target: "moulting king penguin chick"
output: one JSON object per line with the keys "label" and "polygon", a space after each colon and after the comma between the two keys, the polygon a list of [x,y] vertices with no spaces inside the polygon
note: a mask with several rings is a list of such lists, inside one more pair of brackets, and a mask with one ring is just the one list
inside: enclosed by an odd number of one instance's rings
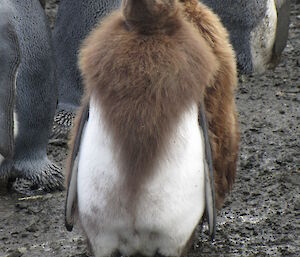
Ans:
{"label": "moulting king penguin chick", "polygon": [[240,73],[263,73],[266,69],[275,67],[278,63],[282,52],[286,45],[288,36],[290,9],[290,0],[250,0],[246,1],[242,0],[228,0],[224,1],[214,0],[200,0],[212,8],[221,18],[223,23],[230,33],[230,38],[236,53]]}
{"label": "moulting king penguin chick", "polygon": [[191,23],[187,21],[177,0],[125,0],[121,11],[116,12],[102,22],[88,37],[81,48],[79,65],[84,79],[85,95],[77,117],[71,144],[72,153],[69,159],[67,174],[66,227],[71,231],[75,212],[92,248],[94,255],[98,257],[107,256],[116,252],[128,256],[138,254],[146,256],[181,256],[193,236],[193,232],[207,210],[211,236],[215,230],[214,186],[211,155],[206,124],[204,98],[206,88],[214,81],[219,68],[219,62],[211,47]]}
{"label": "moulting king penguin chick", "polygon": [[55,82],[55,65],[50,36],[50,30],[43,10],[38,0],[0,0],[0,124],[0,181],[13,180],[17,178],[24,178],[31,181],[34,187],[40,187],[46,190],[63,189],[63,176],[59,167],[48,159],[46,149],[50,130],[55,111],[57,96],[57,90]]}
{"label": "moulting king penguin chick", "polygon": [[216,205],[219,210],[222,206],[225,196],[230,190],[234,181],[236,172],[237,164],[239,140],[240,136],[234,95],[234,91],[237,85],[237,76],[235,56],[234,52],[229,42],[229,36],[218,17],[206,6],[196,0],[180,0],[183,6],[183,10],[187,19],[192,22],[209,45],[216,57],[218,64],[218,68],[214,80],[207,89],[204,99],[209,126],[210,141],[212,146],[212,154],[213,158],[216,198]]}

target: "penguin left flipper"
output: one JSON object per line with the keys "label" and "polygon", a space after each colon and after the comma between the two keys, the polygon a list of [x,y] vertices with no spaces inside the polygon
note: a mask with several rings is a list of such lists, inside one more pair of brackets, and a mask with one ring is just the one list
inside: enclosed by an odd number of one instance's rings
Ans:
{"label": "penguin left flipper", "polygon": [[280,60],[281,54],[287,44],[289,27],[290,19],[290,15],[291,1],[289,0],[275,0],[276,10],[277,14],[277,18],[276,35],[274,44],[273,49],[272,61],[274,65],[272,66],[276,66]]}
{"label": "penguin left flipper", "polygon": [[82,135],[89,116],[89,105],[87,102],[79,111],[78,117],[76,117],[74,130],[71,142],[71,150],[72,148],[71,154],[67,168],[66,176],[67,190],[67,195],[65,207],[65,224],[68,231],[72,231],[74,222],[74,214],[77,208],[77,186],[78,164],[78,156],[80,145]]}
{"label": "penguin left flipper", "polygon": [[216,218],[215,195],[214,183],[213,166],[213,161],[212,154],[209,137],[208,132],[208,128],[205,111],[205,107],[202,101],[199,107],[199,124],[202,129],[203,133],[204,140],[205,146],[205,161],[204,165],[205,177],[205,190],[206,210],[206,214],[208,222],[209,228],[209,233],[213,241],[215,236],[216,230]]}
{"label": "penguin left flipper", "polygon": [[22,193],[29,194],[35,193],[37,188],[45,191],[62,190],[64,178],[60,168],[47,157],[47,146],[49,134],[56,106],[57,92],[55,80],[55,63],[50,31],[45,13],[38,0],[29,0],[27,1],[0,1],[0,101],[0,180],[6,184],[17,179],[23,179],[27,180],[24,186],[29,189],[24,191],[22,187]]}
{"label": "penguin left flipper", "polygon": [[5,158],[11,158],[13,154],[14,135],[13,126],[13,111],[15,99],[15,89],[16,71],[19,65],[20,61],[20,51],[19,46],[18,39],[12,24],[7,21],[7,17],[1,15],[0,20],[0,40],[1,44],[0,49],[0,115],[0,157]]}

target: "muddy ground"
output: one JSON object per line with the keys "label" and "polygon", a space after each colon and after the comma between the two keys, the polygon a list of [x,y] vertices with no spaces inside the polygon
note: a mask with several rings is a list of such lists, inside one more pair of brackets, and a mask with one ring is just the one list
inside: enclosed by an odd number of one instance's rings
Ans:
{"label": "muddy ground", "polygon": [[[216,239],[214,243],[210,242],[205,232],[199,235],[188,257],[205,256],[300,256],[300,3],[294,0],[292,6],[292,13],[288,44],[283,54],[281,64],[273,71],[269,71],[261,76],[249,76],[241,77],[236,97],[240,116],[241,134],[241,144],[239,164],[237,179],[232,192],[218,216]],[[65,192],[42,195],[32,198],[11,192],[0,196],[0,256],[40,256],[50,257],[81,256],[87,256],[85,243],[77,227],[73,233],[67,232],[64,226],[64,206]],[[66,155],[66,146],[50,144],[49,151],[50,157],[63,166]],[[47,1],[47,13],[53,21],[56,11],[56,0]]]}

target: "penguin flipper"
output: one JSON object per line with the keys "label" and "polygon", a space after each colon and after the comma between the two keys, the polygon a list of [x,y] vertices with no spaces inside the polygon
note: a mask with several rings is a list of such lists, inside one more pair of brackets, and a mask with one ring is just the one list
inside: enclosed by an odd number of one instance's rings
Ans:
{"label": "penguin flipper", "polygon": [[4,158],[8,158],[12,157],[13,153],[14,137],[14,120],[13,116],[15,101],[15,88],[17,69],[19,65],[20,61],[20,54],[19,45],[16,33],[12,25],[6,20],[1,18],[0,21],[0,39],[1,43],[0,52],[0,118],[0,153]]}
{"label": "penguin flipper", "polygon": [[73,132],[72,145],[72,151],[70,156],[68,165],[67,170],[67,194],[65,206],[65,224],[68,231],[72,231],[74,222],[74,214],[77,207],[77,184],[78,166],[78,162],[79,154],[78,156],[82,136],[89,116],[89,103],[85,103],[81,108],[76,119],[74,128]]}
{"label": "penguin flipper", "polygon": [[272,61],[277,65],[280,59],[281,54],[284,49],[286,46],[288,38],[288,33],[289,29],[290,19],[291,2],[290,0],[286,0],[282,1],[277,0],[275,1],[277,16],[277,20],[276,35],[273,50],[273,57],[272,55],[273,60]]}
{"label": "penguin flipper", "polygon": [[209,137],[208,132],[208,127],[206,119],[205,108],[203,103],[201,103],[199,109],[199,124],[202,129],[203,133],[204,140],[205,146],[205,160],[204,164],[205,178],[205,191],[206,209],[206,213],[208,221],[209,227],[209,233],[212,240],[214,239],[216,230],[216,218],[215,195],[214,182],[213,167],[213,163],[212,154]]}

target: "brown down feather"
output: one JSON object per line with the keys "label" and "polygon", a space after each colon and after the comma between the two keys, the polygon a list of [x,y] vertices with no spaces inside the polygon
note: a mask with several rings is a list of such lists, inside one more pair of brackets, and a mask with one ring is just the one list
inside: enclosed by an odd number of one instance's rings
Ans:
{"label": "brown down feather", "polygon": [[[116,158],[121,164],[121,168],[125,175],[127,190],[135,194],[145,180],[152,175],[153,168],[167,149],[167,143],[183,112],[187,111],[193,103],[198,103],[203,99],[205,88],[213,79],[218,66],[211,48],[194,27],[191,23],[187,22],[183,16],[181,8],[177,1],[167,0],[140,0],[146,4],[137,12],[126,12],[126,4],[130,4],[131,0],[127,0],[123,6],[124,13],[116,11],[98,25],[84,42],[80,52],[79,63],[85,86],[85,98],[95,98],[104,114],[104,123],[112,134],[116,152],[120,151],[120,159]],[[155,20],[148,19],[144,21],[137,18],[149,15],[154,7],[147,2],[157,3],[164,11],[160,12],[155,9],[155,13],[159,14]]]}
{"label": "brown down feather", "polygon": [[[145,6],[138,12],[129,12],[130,8],[126,9],[126,4],[134,3],[134,0],[128,0],[123,3],[124,16],[121,12],[116,12],[96,27],[84,43],[80,53],[80,66],[84,80],[85,87],[85,99],[95,96],[100,106],[105,112],[105,122],[113,134],[116,147],[121,150],[121,160],[128,179],[128,187],[135,192],[144,179],[150,175],[151,169],[165,149],[168,137],[172,132],[172,128],[192,101],[199,102],[205,94],[205,103],[207,111],[213,154],[217,207],[221,208],[225,196],[231,188],[235,178],[239,139],[239,132],[234,94],[237,82],[235,56],[229,41],[227,32],[216,15],[209,8],[195,0],[181,0],[182,6],[178,5],[176,1],[170,0],[144,0]],[[154,21],[150,19],[141,19],[154,12],[159,14]],[[162,11],[158,9],[151,10],[153,1],[159,3]],[[188,24],[187,20],[195,25]]]}
{"label": "brown down feather", "polygon": [[209,123],[209,128],[213,159],[216,197],[216,205],[219,210],[222,207],[225,196],[231,189],[235,178],[237,165],[238,154],[240,135],[235,102],[234,94],[237,84],[237,75],[235,55],[229,40],[228,32],[224,27],[216,14],[203,4],[195,0],[181,0],[186,18],[193,23],[203,37],[210,46],[217,59],[219,67],[215,76],[215,81],[207,89],[205,93],[205,100],[206,112]]}

